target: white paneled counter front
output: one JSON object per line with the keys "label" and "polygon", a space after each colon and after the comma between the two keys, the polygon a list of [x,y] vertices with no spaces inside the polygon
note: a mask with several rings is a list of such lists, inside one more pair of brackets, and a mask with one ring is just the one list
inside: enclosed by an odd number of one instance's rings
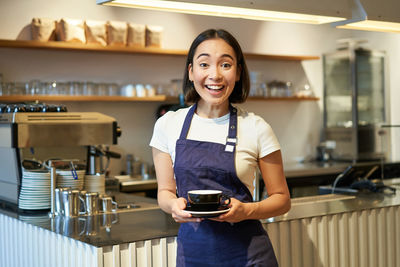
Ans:
{"label": "white paneled counter front", "polygon": [[[175,266],[176,248],[176,236],[179,226],[170,216],[158,209],[140,210],[131,212],[71,218],[56,217],[52,220],[45,214],[25,214],[0,208],[0,266],[52,266],[131,266],[146,267]],[[369,193],[355,196],[333,195],[325,195],[293,199],[291,211],[285,215],[262,221],[272,241],[280,266],[285,267],[303,266],[308,267],[319,266],[334,267],[359,266],[374,267],[378,266],[393,267],[400,266],[400,186],[394,185],[397,190],[396,194]]]}

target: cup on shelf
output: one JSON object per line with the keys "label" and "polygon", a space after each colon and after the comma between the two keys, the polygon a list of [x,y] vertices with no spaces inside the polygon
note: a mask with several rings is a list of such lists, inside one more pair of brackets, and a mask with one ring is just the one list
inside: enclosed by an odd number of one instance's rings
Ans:
{"label": "cup on shelf", "polygon": [[142,97],[153,97],[157,95],[161,95],[178,96],[178,91],[180,90],[181,80],[175,80],[168,84],[155,84],[151,83],[145,84],[140,83],[136,84],[131,83],[125,84],[121,86],[117,83],[113,83],[86,81],[42,81],[37,79],[33,79],[28,82],[15,82],[0,83],[0,95],[53,95],[76,96],[111,96]]}
{"label": "cup on shelf", "polygon": [[177,96],[181,93],[182,89],[182,83],[183,83],[182,79],[174,79],[172,80],[171,81],[171,85],[169,95],[172,96]]}
{"label": "cup on shelf", "polygon": [[121,94],[122,96],[131,97],[135,97],[136,95],[136,89],[134,84],[126,84],[122,86],[121,87]]}
{"label": "cup on shelf", "polygon": [[168,94],[170,90],[168,89],[172,86],[170,84],[164,83],[166,84],[160,83],[155,86],[156,88],[156,94],[159,95],[168,95]]}
{"label": "cup on shelf", "polygon": [[156,95],[156,91],[155,87],[151,84],[146,84],[145,87],[146,91],[146,95],[150,97],[152,97]]}
{"label": "cup on shelf", "polygon": [[4,83],[2,87],[2,94],[5,95],[24,95],[27,89],[25,88],[29,87],[26,83],[20,82],[6,82],[8,83]]}
{"label": "cup on shelf", "polygon": [[58,81],[57,86],[56,94],[61,95],[67,95],[68,93],[68,83],[66,82],[59,82]]}
{"label": "cup on shelf", "polygon": [[108,84],[108,95],[111,96],[116,96],[120,95],[120,89],[117,83],[112,83]]}
{"label": "cup on shelf", "polygon": [[70,82],[69,83],[69,95],[82,95],[83,89],[83,83],[78,81],[72,81]]}
{"label": "cup on shelf", "polygon": [[82,91],[83,95],[93,96],[98,94],[98,87],[97,83],[95,83],[91,81],[86,81],[82,83]]}
{"label": "cup on shelf", "polygon": [[54,81],[50,82],[48,82],[44,83],[44,93],[47,95],[57,95],[58,93],[59,85],[58,87],[58,82]]}
{"label": "cup on shelf", "polygon": [[27,94],[32,95],[36,95],[40,94],[41,90],[41,82],[42,81],[34,79],[36,80],[33,80],[29,81],[29,89]]}
{"label": "cup on shelf", "polygon": [[107,96],[108,94],[108,84],[106,83],[98,83],[97,88],[98,86],[97,95],[102,96]]}
{"label": "cup on shelf", "polygon": [[147,91],[144,85],[142,84],[136,84],[136,93],[137,97],[146,97],[147,95]]}

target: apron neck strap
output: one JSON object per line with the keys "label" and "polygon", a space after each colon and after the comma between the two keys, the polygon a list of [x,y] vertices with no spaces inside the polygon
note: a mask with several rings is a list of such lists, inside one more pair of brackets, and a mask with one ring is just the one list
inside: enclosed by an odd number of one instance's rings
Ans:
{"label": "apron neck strap", "polygon": [[230,118],[228,134],[225,147],[225,151],[228,152],[234,152],[236,147],[237,141],[237,109],[230,104],[229,106],[230,112]]}
{"label": "apron neck strap", "polygon": [[197,103],[195,103],[189,110],[185,118],[185,120],[181,131],[180,138],[181,139],[186,139],[187,137],[191,122],[192,119],[195,111],[197,107]]}
{"label": "apron neck strap", "polygon": [[[237,141],[237,109],[230,104],[229,106],[230,114],[229,129],[227,138],[226,143],[226,145],[235,146]],[[191,122],[194,114],[197,107],[197,103],[196,103],[189,109],[188,114],[187,114],[181,131],[180,138],[181,139],[186,139],[188,134]]]}

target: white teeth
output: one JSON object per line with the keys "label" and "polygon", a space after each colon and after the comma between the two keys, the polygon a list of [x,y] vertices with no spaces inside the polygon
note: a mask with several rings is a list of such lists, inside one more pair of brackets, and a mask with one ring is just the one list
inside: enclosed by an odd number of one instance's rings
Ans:
{"label": "white teeth", "polygon": [[210,85],[205,86],[209,89],[214,90],[219,90],[223,88],[223,86],[211,85]]}

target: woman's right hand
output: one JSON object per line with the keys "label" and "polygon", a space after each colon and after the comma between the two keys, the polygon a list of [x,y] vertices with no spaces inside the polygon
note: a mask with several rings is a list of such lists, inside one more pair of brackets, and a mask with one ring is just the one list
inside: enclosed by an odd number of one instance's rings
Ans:
{"label": "woman's right hand", "polygon": [[173,165],[172,160],[169,154],[161,151],[153,147],[153,159],[155,167],[157,179],[158,187],[158,195],[157,197],[160,208],[167,213],[170,213],[175,221],[179,223],[190,222],[199,222],[202,220],[198,218],[192,218],[191,214],[184,211],[186,207],[187,202],[185,198],[177,198],[176,193],[176,182],[174,176]]}
{"label": "woman's right hand", "polygon": [[184,210],[186,208],[187,202],[185,198],[180,197],[174,200],[171,206],[171,213],[174,220],[179,223],[192,222],[199,222],[203,219],[197,218],[192,218],[192,215]]}

